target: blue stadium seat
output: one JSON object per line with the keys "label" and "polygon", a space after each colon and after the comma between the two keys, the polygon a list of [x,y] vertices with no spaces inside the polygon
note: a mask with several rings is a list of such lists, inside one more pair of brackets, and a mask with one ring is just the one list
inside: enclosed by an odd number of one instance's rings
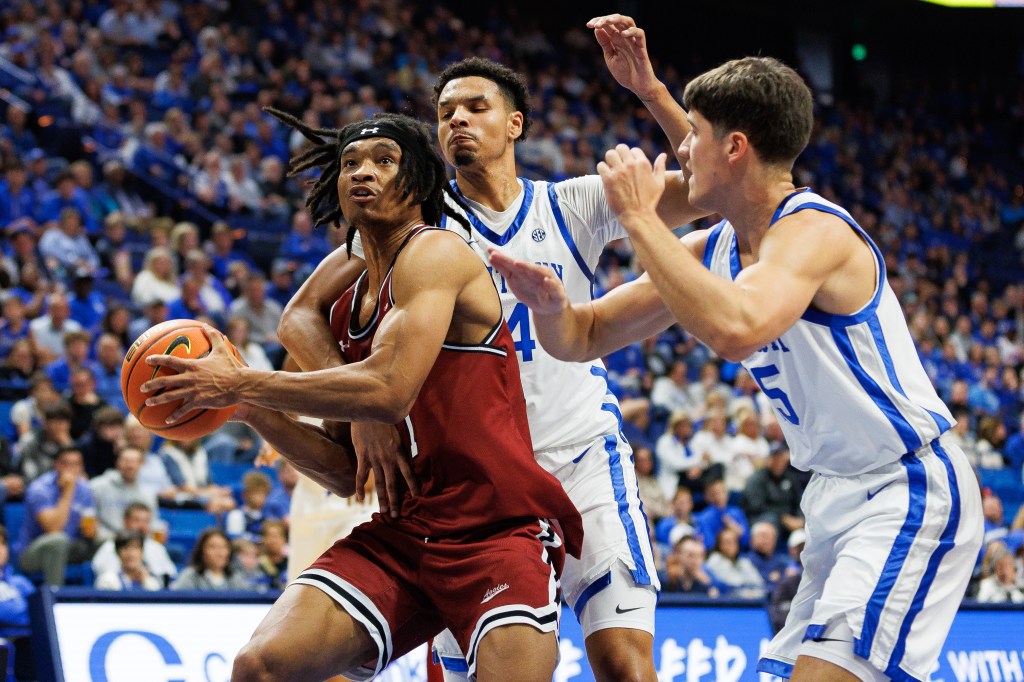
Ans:
{"label": "blue stadium seat", "polygon": [[25,514],[25,504],[22,502],[8,502],[3,505],[3,522],[8,532],[9,543],[13,544],[18,536]]}
{"label": "blue stadium seat", "polygon": [[17,438],[16,434],[16,430],[10,419],[10,413],[14,403],[13,401],[0,401],[0,436],[7,439],[12,443],[16,442]]}
{"label": "blue stadium seat", "polygon": [[219,527],[217,516],[203,510],[187,509],[160,508],[160,516],[168,525],[168,548],[174,547],[183,557],[189,555],[196,540],[203,530],[210,527]]}

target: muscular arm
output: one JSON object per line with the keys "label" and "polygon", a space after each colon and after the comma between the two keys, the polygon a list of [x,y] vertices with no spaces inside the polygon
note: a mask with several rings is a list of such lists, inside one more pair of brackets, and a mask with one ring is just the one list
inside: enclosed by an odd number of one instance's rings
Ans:
{"label": "muscular arm", "polygon": [[356,256],[348,257],[345,249],[338,248],[326,257],[303,284],[286,306],[278,327],[278,334],[283,345],[302,370],[310,371],[335,367],[341,364],[342,360],[328,323],[329,308],[355,281],[365,268],[365,262]]}
{"label": "muscular arm", "polygon": [[296,421],[284,414],[270,409],[244,405],[236,413],[235,417],[251,426],[299,471],[332,493],[344,497],[351,496],[355,491],[355,479],[356,467],[354,453],[344,445],[331,438],[323,426]]}
{"label": "muscular arm", "polygon": [[445,232],[434,232],[415,239],[399,256],[392,279],[396,303],[375,334],[372,352],[365,361],[307,373],[270,372],[251,369],[234,360],[222,341],[212,334],[215,351],[202,360],[185,360],[168,356],[157,356],[146,359],[152,365],[166,365],[179,373],[154,379],[142,386],[145,392],[165,391],[149,398],[148,404],[161,404],[183,398],[184,404],[170,416],[172,422],[193,409],[246,403],[270,409],[339,421],[370,421],[397,423],[407,416],[449,332],[457,296],[474,276],[486,277],[486,271],[460,236]]}

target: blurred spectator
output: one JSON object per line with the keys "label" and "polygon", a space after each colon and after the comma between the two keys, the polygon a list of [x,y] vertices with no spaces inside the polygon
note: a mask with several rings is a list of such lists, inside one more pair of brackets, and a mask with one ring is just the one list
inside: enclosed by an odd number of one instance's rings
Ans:
{"label": "blurred spectator", "polygon": [[743,491],[750,477],[765,464],[770,450],[770,445],[761,432],[761,424],[752,406],[744,405],[737,410],[735,418],[736,432],[731,441],[733,451],[731,460],[726,467],[725,475],[727,488],[731,491]]}
{"label": "blurred spectator", "polygon": [[30,333],[35,353],[41,365],[46,365],[60,358],[64,352],[64,336],[69,332],[84,332],[80,324],[70,318],[70,308],[66,295],[60,292],[51,294],[46,298],[48,314],[33,319],[30,323]]}
{"label": "blurred spectator", "polygon": [[72,417],[71,408],[62,401],[45,406],[43,412],[43,424],[40,430],[26,433],[19,442],[18,449],[21,471],[28,484],[52,470],[59,452],[72,446],[73,442],[70,432]]}
{"label": "blurred spectator", "polygon": [[98,410],[108,406],[95,391],[96,385],[93,370],[88,367],[81,367],[74,370],[71,377],[71,383],[70,394],[67,401],[72,411],[71,435],[73,439],[78,439],[92,430],[94,416]]}
{"label": "blurred spectator", "polygon": [[233,561],[236,574],[245,580],[247,584],[247,589],[262,591],[267,590],[270,584],[270,578],[261,568],[260,561],[261,557],[256,543],[241,537],[232,541]]}
{"label": "blurred spectator", "polygon": [[303,279],[333,250],[327,240],[319,233],[314,233],[313,222],[307,210],[299,210],[294,213],[291,222],[291,231],[282,243],[279,252],[280,257],[290,263],[295,274],[298,279]]}
{"label": "blurred spectator", "polygon": [[72,294],[69,299],[71,318],[91,333],[97,331],[101,322],[107,311],[106,297],[95,289],[95,271],[81,266],[74,270],[71,282],[72,288]]}
{"label": "blurred spectator", "polygon": [[42,371],[37,371],[31,377],[29,383],[29,395],[12,406],[10,414],[10,420],[15,429],[15,435],[19,439],[29,432],[41,429],[43,424],[43,410],[46,405],[61,401],[61,395],[56,391],[50,378]]}
{"label": "blurred spectator", "polygon": [[697,406],[691,398],[687,378],[688,369],[685,360],[676,360],[666,375],[655,379],[651,393],[651,401],[653,405],[662,409],[669,413],[674,413],[678,411],[683,411],[688,414],[692,414]]}
{"label": "blurred spectator", "polygon": [[168,307],[166,303],[158,298],[154,298],[145,304],[142,308],[142,316],[137,318],[131,322],[128,330],[133,342],[146,331],[157,324],[171,319],[168,314]]}
{"label": "blurred spectator", "polygon": [[23,339],[14,343],[10,352],[0,367],[0,401],[11,403],[24,399],[29,395],[31,384],[31,378],[36,369],[36,365],[32,351],[30,342]]}
{"label": "blurred spectator", "polygon": [[773,445],[764,467],[755,472],[748,481],[743,493],[744,505],[747,516],[752,522],[765,521],[772,523],[781,537],[786,537],[791,532],[804,526],[804,520],[799,506],[802,493],[800,484],[792,474],[789,449],[783,442]]}
{"label": "blurred spectator", "polygon": [[1017,571],[1013,555],[1002,541],[989,544],[986,552],[992,569],[992,573],[983,578],[980,583],[977,598],[979,602],[988,603],[1024,603],[1024,590],[1017,582]]}
{"label": "blurred spectator", "polygon": [[81,368],[89,366],[93,363],[88,359],[91,336],[87,332],[80,330],[64,333],[64,353],[51,363],[45,366],[44,370],[57,391],[64,393],[70,389],[72,373]]}
{"label": "blurred spectator", "polygon": [[704,595],[713,598],[720,596],[720,591],[706,569],[705,557],[706,553],[703,543],[698,539],[689,535],[684,535],[675,544],[665,560],[665,569],[658,574],[664,592]]}
{"label": "blurred spectator", "polygon": [[52,470],[43,474],[29,485],[25,498],[25,516],[14,554],[20,557],[20,567],[27,572],[43,571],[45,584],[59,586],[64,584],[67,564],[89,561],[96,547],[97,527],[93,495],[89,482],[85,479],[81,453],[73,447],[64,447],[57,453]]}
{"label": "blurred spectator", "polygon": [[788,560],[786,556],[777,552],[778,532],[776,528],[772,523],[765,521],[758,521],[751,526],[750,537],[750,549],[745,555],[756,568],[763,579],[768,593],[771,594],[778,583],[784,576]]}
{"label": "blurred spectator", "polygon": [[[6,438],[0,436],[0,505],[9,500],[20,499],[25,491],[25,481],[18,468],[11,445]],[[0,521],[4,517],[0,516]]]}
{"label": "blurred spectator", "polygon": [[201,533],[193,549],[189,564],[169,587],[174,590],[244,590],[251,589],[244,577],[235,572],[233,565],[233,549],[229,539],[220,529],[208,528]]}
{"label": "blurred spectator", "polygon": [[787,543],[790,560],[780,581],[770,593],[768,611],[773,633],[778,633],[783,627],[798,589],[802,574],[801,556],[806,540],[806,533],[803,529],[792,532]]}
{"label": "blurred spectator", "polygon": [[11,555],[7,528],[0,524],[0,636],[13,644],[16,660],[12,662],[9,658],[5,679],[13,682],[17,679],[29,679],[26,675],[14,676],[14,663],[23,660],[28,660],[32,653],[30,645],[32,632],[29,612],[28,597],[36,591],[35,586],[25,577],[15,572],[14,566],[10,563]]}
{"label": "blurred spectator", "polygon": [[761,575],[749,558],[740,555],[740,534],[738,530],[728,527],[720,529],[716,538],[713,550],[707,560],[707,569],[722,588],[724,596],[755,599],[763,598],[766,594],[765,583]]}
{"label": "blurred spectator", "polygon": [[96,393],[105,403],[116,408],[122,415],[126,415],[128,411],[121,389],[121,374],[125,352],[125,348],[118,337],[108,332],[100,335],[96,343],[96,353],[97,361],[93,364],[94,379],[96,383]]}
{"label": "blurred spectator", "polygon": [[248,366],[255,369],[270,371],[274,369],[273,365],[264,350],[263,346],[251,339],[249,319],[240,315],[232,315],[227,322],[226,335],[229,341],[233,344]]}
{"label": "blurred spectator", "polygon": [[979,419],[976,431],[977,437],[975,448],[977,455],[977,465],[984,469],[1000,469],[1004,467],[1004,461],[1002,450],[1006,440],[1006,426],[999,418],[986,414]]}
{"label": "blurred spectator", "polygon": [[287,578],[288,548],[287,539],[288,531],[285,523],[279,520],[268,520],[263,523],[261,533],[261,550],[259,562],[260,569],[267,576],[271,589],[284,589],[287,585]]}
{"label": "blurred spectator", "polygon": [[255,274],[249,278],[243,296],[232,303],[229,310],[231,317],[243,317],[249,321],[249,337],[256,343],[262,345],[269,350],[279,347],[280,342],[277,336],[277,328],[282,316],[282,307],[275,301],[266,297],[266,280],[261,274]]}
{"label": "blurred spectator", "polygon": [[264,520],[268,519],[265,508],[266,502],[272,487],[269,477],[258,471],[253,470],[245,473],[242,479],[242,506],[229,512],[225,518],[225,528],[229,537],[244,537],[256,542],[260,537]]}
{"label": "blurred spectator", "polygon": [[103,406],[94,413],[92,428],[77,440],[76,444],[82,451],[86,473],[91,479],[113,468],[117,458],[116,452],[123,445],[123,423],[124,417],[118,409],[108,406]]}
{"label": "blurred spectator", "polygon": [[122,215],[124,219],[136,221],[153,217],[154,213],[153,209],[134,188],[129,180],[123,163],[117,159],[110,159],[103,164],[103,182],[98,189],[98,194],[103,197],[104,205],[108,210],[108,214],[115,210]]}
{"label": "blurred spectator", "polygon": [[658,542],[667,547],[673,547],[679,539],[684,536],[697,534],[696,523],[692,513],[694,505],[692,494],[688,488],[679,487],[676,491],[672,501],[672,514],[660,520],[655,527],[655,538]]}
{"label": "blurred spectator", "polygon": [[208,253],[212,263],[212,271],[215,276],[222,281],[226,281],[230,273],[229,266],[235,262],[244,262],[252,271],[258,267],[245,252],[235,248],[235,240],[234,231],[227,223],[220,221],[213,224]]}
{"label": "blurred spectator", "polygon": [[13,151],[18,155],[26,155],[37,149],[37,143],[35,135],[28,127],[27,123],[30,112],[22,106],[9,105],[6,112],[6,124],[0,126],[0,139],[4,140],[9,142]]}
{"label": "blurred spectator", "polygon": [[983,494],[984,540],[985,545],[1004,539],[1010,531],[1005,522],[1003,503],[999,496],[992,491],[986,490]]}
{"label": "blurred spectator", "polygon": [[[70,171],[62,171],[54,181],[55,190],[45,197],[39,213],[40,224],[57,222],[57,227],[46,231],[40,240],[39,247],[44,258],[51,259],[69,272],[80,265],[96,270],[98,259],[88,239],[88,235],[99,235],[99,222],[89,206],[87,195],[77,184]],[[54,265],[48,261],[48,268],[54,273]]]}
{"label": "blurred spectator", "polygon": [[10,353],[14,343],[20,340],[29,340],[29,322],[25,314],[25,306],[22,300],[13,294],[9,293],[3,297],[3,316],[0,320],[0,362],[4,361]]}
{"label": "blurred spectator", "polygon": [[701,477],[703,476],[705,469],[703,460],[692,452],[688,443],[693,434],[693,428],[689,417],[685,411],[678,410],[671,413],[664,433],[657,440],[655,449],[659,470],[658,479],[665,496],[674,495],[677,487],[683,486],[693,491],[702,489]]}
{"label": "blurred spectator", "polygon": [[[27,178],[26,169],[19,163],[15,163],[8,166],[4,175],[4,179],[0,184],[0,225],[6,226],[9,238],[13,236],[12,224],[23,219],[28,219],[34,221],[36,209],[38,205],[37,198],[27,185]],[[20,225],[26,225],[23,221]]]}
{"label": "blurred spectator", "polygon": [[700,460],[709,471],[705,479],[712,477],[720,477],[724,478],[726,469],[731,462],[733,454],[732,439],[728,432],[728,425],[725,410],[719,407],[715,407],[706,412],[700,428],[690,441],[689,446],[692,455]]}
{"label": "blurred spectator", "polygon": [[[114,303],[108,309],[106,314],[101,322],[100,328],[103,335],[110,335],[117,342],[123,356],[124,349],[128,349],[136,337],[130,336],[129,330],[132,319],[132,311],[126,303]],[[96,340],[95,352],[100,364],[106,366],[103,357],[103,349],[100,343],[102,335]]]}
{"label": "blurred spectator", "polygon": [[643,446],[639,446],[633,449],[633,455],[640,497],[646,514],[654,524],[659,520],[672,514],[672,507],[665,495],[660,483],[654,475],[654,457],[650,448]]}
{"label": "blurred spectator", "polygon": [[1018,420],[1019,430],[1014,432],[1007,440],[1003,454],[1010,468],[1019,473],[1024,469],[1024,412],[1022,412]]}
{"label": "blurred spectator", "polygon": [[268,517],[283,520],[287,525],[289,521],[291,498],[299,479],[299,474],[293,465],[287,460],[282,457],[276,461],[277,475],[277,482],[273,487],[267,499],[265,510]]}
{"label": "blurred spectator", "polygon": [[153,435],[138,420],[134,415],[128,415],[124,421],[123,431],[125,444],[136,448],[144,453],[143,461],[138,476],[139,483],[158,497],[169,501],[174,501],[178,491],[168,473],[161,457],[153,449]]}
{"label": "blurred spectator", "polygon": [[37,273],[36,280],[40,280],[37,274],[46,269],[37,248],[36,224],[32,219],[26,217],[17,219],[7,225],[4,231],[7,241],[0,249],[0,282],[5,288],[10,287],[9,296],[16,296],[26,306],[22,313],[29,319],[39,313],[38,302],[32,300],[36,291],[30,289],[32,274],[26,270],[32,268]]}
{"label": "blurred spectator", "polygon": [[132,446],[122,446],[117,452],[115,467],[90,481],[95,498],[97,517],[100,524],[100,536],[108,539],[124,529],[123,524],[127,508],[134,503],[140,503],[153,510],[158,508],[157,496],[152,491],[140,485],[138,478],[145,454],[137,448]]}
{"label": "blurred spectator", "polygon": [[210,512],[217,514],[234,509],[236,505],[230,488],[218,485],[209,479],[208,454],[200,439],[191,439],[178,441],[165,440],[158,452],[178,494],[192,496]]}
{"label": "blurred spectator", "polygon": [[710,550],[721,529],[726,528],[734,530],[738,535],[740,548],[748,547],[749,540],[749,527],[746,515],[740,508],[728,504],[729,498],[728,493],[723,480],[709,480],[705,487],[704,499],[707,504],[706,508],[694,516],[695,527],[704,540],[706,548]]}
{"label": "blurred spectator", "polygon": [[275,259],[272,265],[271,276],[267,290],[267,296],[278,303],[283,310],[294,295],[297,289],[293,282],[293,275],[290,263],[281,259]]}
{"label": "blurred spectator", "polygon": [[101,590],[137,591],[135,590],[152,591],[160,590],[162,586],[161,581],[149,571],[143,559],[144,553],[144,534],[136,531],[120,531],[113,540],[114,546],[120,565],[118,570],[105,572],[96,577],[95,588]]}
{"label": "blurred spectator", "polygon": [[[153,509],[141,502],[132,502],[125,508],[123,516],[123,528],[125,532],[138,533],[143,537],[143,562],[150,573],[158,578],[164,586],[177,575],[177,569],[163,544],[151,536],[151,525]],[[120,565],[113,538],[101,543],[92,560],[93,573],[98,576],[111,571],[116,572]]]}
{"label": "blurred spectator", "polygon": [[189,251],[185,259],[185,268],[186,276],[182,281],[191,280],[198,285],[198,294],[202,302],[203,308],[210,313],[219,314],[225,311],[232,298],[222,283],[210,274],[211,261],[207,254],[198,247]]}
{"label": "blurred spectator", "polygon": [[142,270],[135,278],[131,291],[131,298],[134,304],[140,307],[144,306],[149,307],[153,301],[159,300],[166,304],[178,299],[181,295],[181,289],[175,276],[173,260],[171,251],[164,247],[153,247],[147,252]]}

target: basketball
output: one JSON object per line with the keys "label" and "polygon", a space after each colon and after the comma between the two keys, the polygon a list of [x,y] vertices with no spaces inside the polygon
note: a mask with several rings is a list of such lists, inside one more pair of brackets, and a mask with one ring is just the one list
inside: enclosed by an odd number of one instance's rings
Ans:
{"label": "basketball", "polygon": [[[148,356],[165,355],[195,359],[205,357],[211,350],[211,345],[204,332],[202,322],[186,319],[178,319],[164,322],[154,326],[139,336],[126,353],[122,366],[121,385],[122,393],[130,411],[142,425],[154,434],[172,440],[188,440],[202,437],[216,430],[230,418],[236,408],[194,410],[174,425],[165,424],[165,419],[179,407],[180,401],[153,406],[145,406],[145,400],[152,395],[141,392],[141,385],[154,378],[175,373],[172,369],[165,367],[151,367],[145,361]],[[240,357],[236,348],[225,339],[235,356]]]}

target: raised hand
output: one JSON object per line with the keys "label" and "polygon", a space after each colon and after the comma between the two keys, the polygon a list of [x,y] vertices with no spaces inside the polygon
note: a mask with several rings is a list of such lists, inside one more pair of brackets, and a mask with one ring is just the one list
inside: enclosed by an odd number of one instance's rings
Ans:
{"label": "raised hand", "polygon": [[491,247],[489,253],[490,264],[503,276],[507,285],[519,301],[525,304],[536,314],[548,315],[559,313],[570,304],[562,283],[550,267],[519,261]]}
{"label": "raised hand", "polygon": [[631,17],[619,14],[612,14],[591,19],[586,26],[594,30],[595,37],[602,49],[607,67],[619,84],[628,89],[642,99],[648,99],[654,96],[660,84],[655,74],[648,55],[645,32],[637,26]]}
{"label": "raised hand", "polygon": [[[616,148],[606,151],[605,160],[598,164],[597,169],[602,179],[609,207],[620,217],[625,213],[654,212],[665,188],[665,180],[666,154],[660,154],[652,165],[640,148],[630,148],[620,143]],[[630,225],[624,223],[628,230]]]}
{"label": "raised hand", "polygon": [[411,461],[402,450],[396,427],[389,424],[362,422],[354,422],[351,426],[351,436],[357,460],[357,466],[355,486],[357,500],[361,501],[365,500],[365,488],[372,470],[381,514],[389,514],[393,517],[399,516],[401,496],[399,489],[399,473],[403,477],[412,495],[419,495],[419,486],[414,474]]}
{"label": "raised hand", "polygon": [[239,370],[245,368],[245,364],[232,353],[222,334],[208,325],[204,325],[203,329],[211,344],[211,352],[203,359],[188,359],[167,355],[150,356],[146,360],[147,364],[154,367],[162,366],[175,370],[177,374],[155,378],[142,385],[141,390],[146,393],[161,392],[148,398],[146,404],[150,406],[181,400],[182,404],[167,419],[168,425],[177,422],[190,412],[199,409],[214,409],[228,407],[238,402],[235,391],[239,376]]}

